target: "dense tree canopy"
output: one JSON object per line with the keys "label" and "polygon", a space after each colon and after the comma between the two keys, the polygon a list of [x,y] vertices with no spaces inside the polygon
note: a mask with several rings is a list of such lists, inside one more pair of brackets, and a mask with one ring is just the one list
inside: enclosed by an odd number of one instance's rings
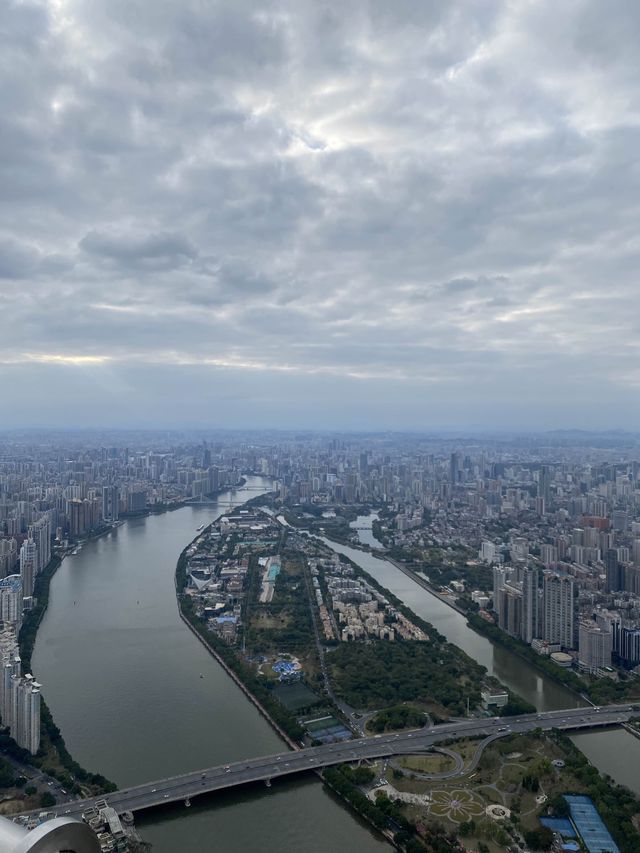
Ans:
{"label": "dense tree canopy", "polygon": [[436,645],[418,642],[384,643],[369,644],[342,643],[329,655],[333,683],[337,694],[341,696],[351,705],[358,708],[377,708],[419,699],[436,701],[454,713],[465,713],[468,698],[472,708],[478,703],[483,670],[448,644]]}

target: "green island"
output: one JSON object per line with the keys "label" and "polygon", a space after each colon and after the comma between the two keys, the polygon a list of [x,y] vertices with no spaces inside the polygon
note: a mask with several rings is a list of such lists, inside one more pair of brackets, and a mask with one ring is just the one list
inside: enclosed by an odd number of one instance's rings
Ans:
{"label": "green island", "polygon": [[[439,723],[468,713],[482,717],[481,692],[483,686],[499,687],[480,666],[344,556],[336,554],[318,540],[282,526],[255,504],[210,525],[180,556],[176,571],[176,588],[182,616],[258,702],[264,714],[291,743],[309,745]],[[607,806],[601,813],[623,853],[630,853],[640,841],[634,825],[640,804],[632,793],[603,779],[565,736],[535,734],[504,736],[494,742],[459,740],[421,756],[407,756],[358,767],[344,765],[323,770],[324,782],[401,849],[409,851],[495,853],[507,849],[549,850],[551,833],[539,820],[565,811],[564,793],[584,794]],[[511,693],[502,714],[524,713],[535,709]],[[504,809],[498,817],[492,805]]]}
{"label": "green island", "polygon": [[[320,743],[349,731],[358,736],[432,725],[469,712],[481,715],[480,690],[483,685],[497,686],[479,666],[355,564],[300,531],[327,536],[327,519],[318,511],[301,514],[289,507],[283,517],[297,522],[287,530],[275,532],[267,550],[254,547],[248,560],[247,593],[235,642],[221,641],[192,597],[184,594],[188,574],[185,554],[177,590],[197,630],[222,653],[256,695],[283,728],[305,744]],[[539,820],[566,812],[565,794],[583,794],[593,798],[622,853],[640,848],[636,826],[640,817],[640,803],[633,793],[601,776],[565,735],[536,732],[534,736],[511,736],[478,751],[478,742],[451,742],[448,755],[438,749],[419,759],[412,756],[359,768],[344,766],[324,770],[324,782],[404,850],[453,851],[464,849],[485,853],[508,849],[548,850],[552,834]],[[366,634],[342,639],[340,626],[329,606],[338,576],[343,582],[364,584],[369,591],[382,595],[390,607],[403,616],[424,638],[396,636],[395,642]],[[448,549],[441,579],[450,571],[480,586],[489,586],[489,573],[463,549]],[[503,804],[510,812],[507,822],[485,812],[480,816],[447,810],[452,791],[460,791],[478,807]],[[502,782],[518,772],[507,766],[497,784],[500,794],[475,788],[491,777],[491,763],[520,751],[521,778]],[[357,545],[350,522],[369,507],[351,507],[333,527],[330,538]],[[258,564],[268,555],[282,563],[270,597],[261,601],[263,571]],[[242,536],[232,533],[217,546],[227,558],[243,556]],[[510,693],[508,704],[498,711],[506,716],[535,710],[520,697]],[[274,672],[274,663],[285,660],[299,667],[291,681]],[[425,811],[412,796],[411,786],[433,794]],[[428,574],[416,555],[397,552],[396,557],[410,557],[412,569]],[[438,780],[436,776],[449,773],[463,761],[466,772],[455,773],[455,781]],[[386,613],[377,628],[385,636],[394,623]],[[478,609],[463,597],[472,628]],[[584,691],[582,680],[568,686]],[[270,502],[263,497],[253,508]],[[617,698],[603,694],[602,702]]]}
{"label": "green island", "polygon": [[[336,562],[330,549],[311,539],[291,546],[291,534],[285,534],[272,522],[265,522],[272,527],[259,544],[235,530],[210,538],[216,524],[199,537],[199,545],[186,548],[178,561],[176,580],[182,615],[243,680],[270,711],[277,711],[278,722],[296,739],[306,730],[302,712],[322,707],[344,725],[346,710],[362,714],[412,701],[420,704],[422,716],[433,711],[441,720],[479,707],[481,686],[494,682],[484,669],[343,556]],[[395,642],[367,635],[367,642],[341,642],[336,635],[335,614],[324,616],[332,633],[322,634],[313,581],[321,591],[337,570],[364,597],[380,596],[389,604],[385,612],[376,611],[379,629],[414,631],[404,639],[397,633]],[[234,572],[227,564],[242,568],[244,590],[242,602],[232,615],[220,592],[197,591],[189,585],[198,560],[217,565],[210,578]],[[265,573],[259,562],[276,559],[278,569],[269,590],[265,590]],[[322,672],[321,653],[326,663],[326,682]],[[519,710],[533,710],[533,706],[518,705]]]}

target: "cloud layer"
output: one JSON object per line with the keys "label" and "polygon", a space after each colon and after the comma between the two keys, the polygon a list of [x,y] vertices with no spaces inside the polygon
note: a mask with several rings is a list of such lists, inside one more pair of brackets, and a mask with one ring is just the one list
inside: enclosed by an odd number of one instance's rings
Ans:
{"label": "cloud layer", "polygon": [[108,2],[0,0],[0,379],[5,387],[0,426],[18,423],[179,423],[373,427],[492,426],[629,426],[638,413],[638,235],[640,122],[640,5],[624,0],[606,8],[596,0],[497,2],[384,0],[226,2],[113,0]]}

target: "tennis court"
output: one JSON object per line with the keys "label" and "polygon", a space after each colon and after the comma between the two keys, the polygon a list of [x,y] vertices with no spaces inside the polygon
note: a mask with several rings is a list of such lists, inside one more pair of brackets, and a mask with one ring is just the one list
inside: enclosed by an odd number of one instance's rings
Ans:
{"label": "tennis court", "polygon": [[565,795],[565,799],[570,806],[571,819],[589,853],[620,853],[619,848],[612,838],[601,818],[595,806],[590,798],[582,795]]}

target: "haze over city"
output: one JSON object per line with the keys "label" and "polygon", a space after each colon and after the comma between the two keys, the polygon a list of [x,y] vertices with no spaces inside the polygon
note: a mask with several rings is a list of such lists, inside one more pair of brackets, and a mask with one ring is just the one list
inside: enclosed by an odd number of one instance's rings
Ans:
{"label": "haze over city", "polygon": [[631,428],[638,413],[637,227],[639,98],[637,85],[640,8],[635,2],[487,3],[441,2],[324,2],[79,2],[3,2],[0,133],[0,377],[3,399],[1,426],[166,426],[473,429]]}

